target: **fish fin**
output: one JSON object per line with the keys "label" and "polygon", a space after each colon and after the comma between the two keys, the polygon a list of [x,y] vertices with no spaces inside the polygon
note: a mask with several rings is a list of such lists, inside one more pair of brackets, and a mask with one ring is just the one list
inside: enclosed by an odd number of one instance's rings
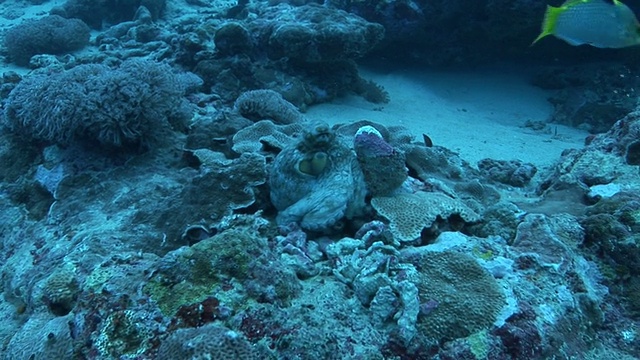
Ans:
{"label": "fish fin", "polygon": [[541,32],[535,40],[531,44],[532,47],[535,44],[540,40],[546,36],[554,34],[556,25],[559,17],[566,8],[567,7],[557,7],[547,6],[542,25],[542,29]]}
{"label": "fish fin", "polygon": [[596,47],[601,47],[590,43],[586,43],[583,41],[576,40],[569,38],[561,38],[570,45],[574,46],[578,46],[586,44]]}
{"label": "fish fin", "polygon": [[627,6],[624,3],[619,0],[601,0],[605,3],[612,5],[616,7],[623,6]]}

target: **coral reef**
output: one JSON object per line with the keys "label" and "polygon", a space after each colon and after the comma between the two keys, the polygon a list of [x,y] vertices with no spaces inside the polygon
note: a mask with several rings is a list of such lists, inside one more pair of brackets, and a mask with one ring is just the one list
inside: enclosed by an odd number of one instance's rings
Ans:
{"label": "coral reef", "polygon": [[537,172],[537,168],[532,164],[523,162],[518,160],[504,161],[489,159],[483,159],[478,163],[478,167],[481,173],[488,178],[494,181],[508,185],[518,187],[522,187],[528,184]]}
{"label": "coral reef", "polygon": [[277,125],[269,120],[261,120],[252,125],[238,131],[232,138],[233,145],[232,150],[238,153],[252,152],[256,152],[266,148],[281,150],[294,141],[294,136],[301,134],[303,131],[303,125],[299,124],[281,125]]}
{"label": "coral reef", "polygon": [[35,20],[28,20],[18,25],[11,27],[4,36],[3,44],[10,59],[17,64],[23,66],[28,66],[32,56],[39,54],[64,54],[76,50],[81,49],[89,43],[90,29],[85,23],[78,19],[66,19],[56,15],[51,15]]}
{"label": "coral reef", "polygon": [[276,59],[283,58],[290,58],[295,61],[312,62],[335,61],[362,57],[374,47],[384,36],[384,28],[376,23],[369,23],[363,19],[345,12],[313,4],[297,7],[282,4],[265,9],[256,25],[264,24],[259,35],[270,46],[266,47],[269,57]]}
{"label": "coral reef", "polygon": [[[218,358],[249,359],[640,359],[640,281],[638,172],[640,116],[635,110],[636,65],[600,66],[594,77],[584,65],[546,73],[543,86],[564,91],[555,95],[557,115],[566,110],[567,123],[597,132],[615,122],[606,133],[590,136],[584,148],[565,151],[554,166],[538,170],[524,162],[488,159],[473,167],[453,151],[422,137],[417,142],[409,129],[346,117],[334,126],[306,121],[317,114],[305,107],[354,93],[377,105],[391,100],[383,87],[360,76],[360,62],[419,61],[435,64],[476,63],[520,51],[529,61],[529,44],[541,3],[409,1],[326,1],[322,5],[304,1],[189,1],[140,0],[110,1],[70,0],[50,13],[83,18],[95,31],[86,50],[60,56],[41,49],[24,57],[32,68],[5,72],[0,82],[0,108],[4,130],[0,134],[0,358],[10,360],[47,359],[119,360]],[[4,20],[30,16],[21,2],[1,2]],[[389,107],[362,103],[380,117],[401,123]],[[50,4],[28,1],[39,17]],[[76,22],[49,15],[32,23],[53,21]],[[563,64],[563,53],[550,51],[555,65]],[[26,34],[23,25],[5,31]],[[595,54],[584,49],[570,48],[576,54]],[[622,51],[605,53],[610,57],[624,56]],[[551,40],[538,46],[554,49]]]}
{"label": "coral reef", "polygon": [[188,89],[192,89],[194,78],[175,74],[168,65],[145,60],[131,60],[123,62],[115,71],[103,65],[81,65],[66,71],[52,74],[39,74],[30,76],[21,81],[7,99],[2,124],[25,138],[66,145],[74,142],[97,143],[107,147],[140,149],[148,147],[162,139],[170,129],[182,130],[191,113],[183,96]]}
{"label": "coral reef", "polygon": [[617,286],[610,286],[612,291],[619,295],[634,314],[640,314],[640,302],[638,297],[639,281],[638,277],[632,274],[637,274],[640,269],[640,239],[638,235],[640,223],[640,200],[635,193],[620,192],[610,197],[601,199],[587,210],[586,215],[580,222],[585,231],[584,245],[598,260],[601,265],[602,270],[608,281]]}
{"label": "coral reef", "polygon": [[111,1],[71,0],[67,0],[63,5],[52,9],[52,13],[68,18],[77,18],[82,20],[94,29],[102,29],[105,22],[112,24],[133,20],[136,13],[140,7],[146,7],[155,20],[162,14],[166,6],[166,0],[137,0]]}
{"label": "coral reef", "polygon": [[[171,248],[188,244],[188,237],[183,236],[186,230],[193,226],[199,225],[209,229],[224,216],[243,211],[249,208],[256,210],[266,206],[261,199],[267,195],[262,195],[261,185],[266,184],[268,171],[265,156],[254,153],[246,153],[232,160],[224,158],[224,154],[204,149],[188,153],[197,155],[198,172],[188,168],[183,169],[183,176],[169,181],[164,174],[156,173],[157,186],[150,194],[144,195],[142,189],[135,197],[136,209],[123,220],[136,222],[143,221],[148,232],[145,236],[158,236],[170,240],[163,244]],[[153,201],[159,201],[164,204],[163,211],[158,211],[153,206]]]}
{"label": "coral reef", "polygon": [[[251,279],[247,289],[252,296],[263,301],[285,303],[299,292],[300,288],[292,273],[279,268],[268,269],[268,263],[273,260],[273,254],[263,251],[267,244],[258,233],[230,229],[198,242],[191,247],[179,250],[169,256],[158,265],[158,269],[144,289],[167,316],[180,316],[184,306],[205,301],[217,292],[220,300],[225,300],[227,306],[236,305],[233,299],[224,299],[223,289],[234,281],[246,282]],[[262,279],[258,276],[262,273],[269,274],[269,279]],[[221,311],[221,305],[217,304],[214,313]]]}
{"label": "coral reef", "polygon": [[255,120],[271,120],[278,124],[290,124],[302,121],[302,116],[296,107],[287,101],[278,93],[272,90],[264,89],[266,90],[255,90],[246,92],[240,95],[236,100],[234,107],[241,115],[247,118]]}
{"label": "coral reef", "polygon": [[518,224],[521,222],[522,218],[525,214],[518,206],[510,202],[504,201],[500,201],[495,204],[486,208],[482,215],[482,220],[477,224],[471,226],[471,232],[480,237],[499,236],[511,243],[515,237]]}
{"label": "coral reef", "polygon": [[190,359],[227,359],[250,360],[255,359],[251,346],[247,340],[241,334],[229,329],[214,325],[206,325],[200,328],[182,329],[177,330],[168,337],[159,348],[157,360]]}
{"label": "coral reef", "polygon": [[53,314],[60,316],[68,314],[74,306],[79,292],[79,286],[74,270],[71,266],[65,266],[51,274],[45,281],[43,292],[45,301]]}
{"label": "coral reef", "polygon": [[[354,60],[361,58],[374,48],[384,36],[384,29],[379,24],[368,22],[357,16],[337,9],[312,3],[296,6],[283,3],[271,7],[262,2],[248,6],[256,18],[193,24],[181,36],[179,61],[187,66],[204,79],[206,87],[220,96],[224,102],[234,102],[244,91],[256,89],[269,89],[277,92],[297,107],[304,110],[308,105],[325,102],[345,94],[356,93],[376,103],[388,102],[389,96],[380,85],[361,78]],[[212,35],[216,48],[211,49],[208,39]]]}
{"label": "coral reef", "polygon": [[46,314],[34,314],[13,337],[7,346],[3,358],[7,360],[14,359],[59,359],[72,358],[73,350],[73,342],[69,325],[72,316],[55,317],[51,317]]}
{"label": "coral reef", "polygon": [[252,46],[252,42],[250,33],[242,24],[235,22],[229,22],[217,29],[214,36],[214,41],[216,49],[219,53],[226,56],[242,54],[250,52]]}
{"label": "coral reef", "polygon": [[428,147],[412,144],[403,144],[399,147],[405,154],[407,166],[411,171],[415,172],[417,177],[421,180],[426,181],[429,179],[436,177],[440,179],[460,179],[473,178],[476,171],[470,165],[446,148],[440,147]]}
{"label": "coral reef", "polygon": [[538,191],[548,199],[560,198],[567,203],[571,202],[582,211],[584,211],[585,200],[589,198],[590,192],[600,186],[607,185],[616,189],[609,196],[621,191],[636,191],[640,186],[635,180],[637,176],[637,166],[627,163],[628,146],[636,141],[640,129],[639,112],[632,112],[615,123],[608,132],[594,137],[587,146],[582,149],[565,152],[557,164],[543,175],[543,180],[539,186]]}
{"label": "coral reef", "polygon": [[551,118],[551,122],[572,126],[587,130],[592,133],[602,133],[608,131],[615,122],[633,111],[637,107],[633,96],[640,84],[636,75],[638,68],[615,62],[610,64],[584,64],[558,67],[554,66],[541,69],[533,78],[533,83],[541,88],[554,91],[550,101],[554,107],[554,113]]}

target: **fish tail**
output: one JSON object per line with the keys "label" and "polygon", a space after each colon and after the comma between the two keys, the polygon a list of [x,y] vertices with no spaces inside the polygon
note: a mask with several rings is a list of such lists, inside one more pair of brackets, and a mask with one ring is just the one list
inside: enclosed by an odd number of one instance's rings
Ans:
{"label": "fish tail", "polygon": [[541,32],[535,40],[531,44],[532,47],[535,44],[540,40],[548,35],[552,35],[555,31],[556,25],[559,17],[565,9],[564,7],[556,7],[548,6],[545,13]]}

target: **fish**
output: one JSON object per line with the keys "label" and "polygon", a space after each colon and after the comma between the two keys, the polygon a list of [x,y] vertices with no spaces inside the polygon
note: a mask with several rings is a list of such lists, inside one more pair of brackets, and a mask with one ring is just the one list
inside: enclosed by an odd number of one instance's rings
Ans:
{"label": "fish", "polygon": [[640,24],[634,12],[627,6],[619,0],[568,0],[559,7],[547,6],[540,35],[533,41],[532,46],[546,36],[552,35],[574,46],[587,45],[599,48],[622,48],[631,46],[640,45]]}

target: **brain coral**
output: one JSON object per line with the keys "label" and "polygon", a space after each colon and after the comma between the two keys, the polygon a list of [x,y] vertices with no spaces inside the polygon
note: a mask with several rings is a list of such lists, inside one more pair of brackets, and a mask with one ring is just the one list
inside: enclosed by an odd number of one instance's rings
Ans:
{"label": "brain coral", "polygon": [[78,284],[74,270],[68,267],[64,267],[52,273],[47,279],[44,286],[44,297],[51,311],[57,315],[65,315],[69,313],[73,307],[79,291]]}
{"label": "brain coral", "polygon": [[158,350],[158,360],[195,360],[218,359],[227,359],[246,360],[255,359],[250,343],[241,334],[226,328],[213,324],[209,324],[198,328],[180,329],[176,331],[163,341]]}
{"label": "brain coral", "polygon": [[38,360],[57,359],[73,359],[73,343],[70,331],[69,323],[72,319],[71,315],[52,318],[46,314],[34,314],[27,322],[12,338],[7,347],[3,359],[7,360],[26,359]]}
{"label": "brain coral", "polygon": [[422,230],[429,227],[434,223],[438,216],[445,220],[455,214],[459,215],[465,222],[475,222],[480,220],[480,216],[459,200],[450,197],[440,193],[430,192],[418,192],[414,193],[404,193],[389,197],[376,197],[371,200],[371,204],[376,211],[390,222],[390,230],[397,241],[406,242],[420,238]]}
{"label": "brain coral", "polygon": [[428,251],[412,261],[417,267],[420,273],[418,284],[420,303],[425,304],[430,304],[428,311],[423,311],[418,320],[418,328],[421,333],[428,338],[435,341],[443,341],[466,337],[492,325],[505,302],[505,296],[495,279],[470,255],[451,251],[443,252]]}

